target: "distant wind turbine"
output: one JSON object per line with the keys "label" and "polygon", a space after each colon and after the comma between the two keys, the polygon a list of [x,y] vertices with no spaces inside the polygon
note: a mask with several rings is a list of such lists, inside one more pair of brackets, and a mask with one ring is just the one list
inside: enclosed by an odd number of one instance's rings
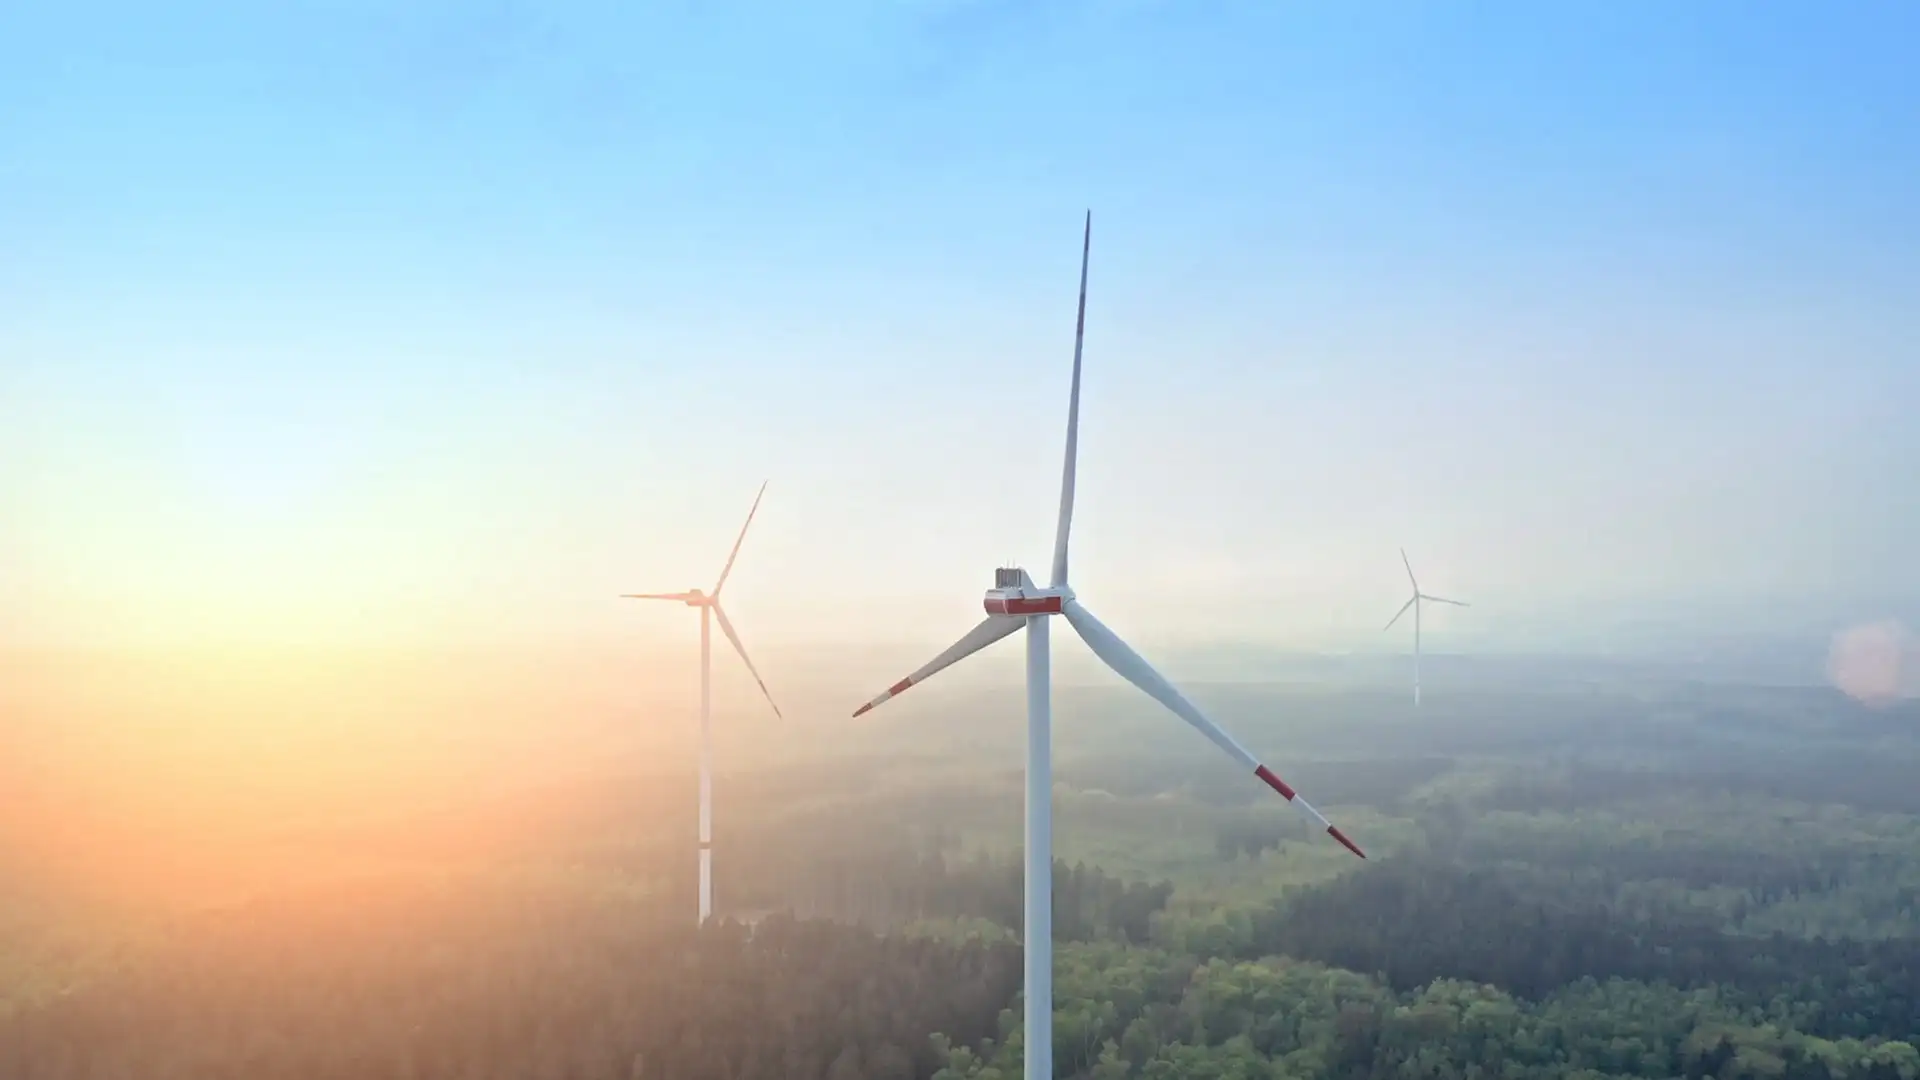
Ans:
{"label": "distant wind turbine", "polygon": [[1389,629],[1411,608],[1414,614],[1414,676],[1413,699],[1417,707],[1421,701],[1420,661],[1421,657],[1421,602],[1431,602],[1463,607],[1471,606],[1464,602],[1423,593],[1420,589],[1403,547],[1400,551],[1413,591],[1410,598],[1383,629]]}
{"label": "distant wind turbine", "polygon": [[1068,582],[1068,544],[1075,490],[1081,371],[1090,229],[1090,212],[1083,241],[1083,258],[1060,501],[1049,587],[1039,589],[1023,568],[999,568],[983,603],[988,616],[955,644],[857,710],[857,717],[962,659],[1024,628],[1026,633],[1028,735],[1025,797],[1024,1080],[1052,1080],[1052,909],[1050,687],[1049,615],[1061,614],[1100,660],[1181,718],[1311,818],[1337,841],[1364,859],[1360,849],[1257,758],[1210,719],[1079,602]]}
{"label": "distant wind turbine", "polygon": [[711,594],[696,588],[682,593],[656,594],[623,594],[623,598],[680,602],[700,610],[700,712],[698,782],[698,903],[700,924],[704,925],[712,916],[712,897],[711,766],[712,762],[710,624],[715,621],[747,667],[778,718],[781,713],[720,603],[720,596],[767,486],[764,481]]}

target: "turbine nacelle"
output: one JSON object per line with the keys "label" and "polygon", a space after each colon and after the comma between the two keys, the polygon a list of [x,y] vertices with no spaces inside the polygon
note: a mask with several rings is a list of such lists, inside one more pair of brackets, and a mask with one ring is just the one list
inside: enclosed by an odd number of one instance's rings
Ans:
{"label": "turbine nacelle", "polygon": [[995,571],[995,587],[987,591],[984,598],[984,608],[989,615],[1019,617],[1058,614],[1062,613],[1064,603],[1073,597],[1071,589],[1064,585],[1047,588],[1038,587],[1024,569],[1003,567]]}

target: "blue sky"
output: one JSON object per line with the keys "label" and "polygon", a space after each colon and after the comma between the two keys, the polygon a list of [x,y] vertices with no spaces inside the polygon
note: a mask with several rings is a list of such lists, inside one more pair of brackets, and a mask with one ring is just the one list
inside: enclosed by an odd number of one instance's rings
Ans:
{"label": "blue sky", "polygon": [[1095,210],[1077,574],[1088,603],[1139,644],[1229,637],[1334,647],[1373,642],[1400,598],[1399,544],[1436,589],[1477,603],[1434,624],[1472,643],[1531,641],[1597,601],[1622,620],[1684,608],[1757,625],[1906,614],[1920,595],[1920,308],[1920,9],[1906,3],[1251,3],[405,4],[341,3],[17,6],[0,13],[0,592],[14,635],[67,641],[458,638],[620,639],[637,631],[612,592],[707,584],[760,479],[774,482],[734,584],[741,627],[773,650],[823,638],[946,640],[971,623],[996,561],[1044,564],[1057,471],[1081,211]]}

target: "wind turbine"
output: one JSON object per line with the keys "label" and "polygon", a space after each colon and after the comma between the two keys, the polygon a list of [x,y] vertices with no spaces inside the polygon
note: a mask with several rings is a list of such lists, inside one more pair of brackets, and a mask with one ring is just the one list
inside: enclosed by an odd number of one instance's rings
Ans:
{"label": "wind turbine", "polygon": [[1413,700],[1417,707],[1421,701],[1420,664],[1421,652],[1421,602],[1432,602],[1468,608],[1468,603],[1421,592],[1403,547],[1402,547],[1400,551],[1413,591],[1409,599],[1383,629],[1390,629],[1410,607],[1414,614],[1414,677]]}
{"label": "wind turbine", "polygon": [[1089,211],[1083,240],[1083,257],[1060,500],[1049,586],[1038,588],[1023,568],[999,568],[983,602],[988,616],[952,646],[854,712],[856,718],[968,656],[1024,628],[1026,632],[1028,734],[1025,785],[1025,900],[1024,1075],[1027,1080],[1052,1080],[1052,876],[1049,616],[1061,614],[1101,661],[1189,724],[1306,814],[1342,845],[1364,859],[1359,848],[1236,740],[1198,710],[1179,691],[1080,603],[1068,582],[1068,544],[1074,500],[1090,222]]}
{"label": "wind turbine", "polygon": [[702,926],[712,917],[711,763],[712,759],[711,718],[711,667],[710,624],[715,621],[747,667],[778,718],[781,714],[766,685],[751,660],[720,602],[720,596],[767,486],[764,481],[718,579],[710,594],[695,588],[682,593],[646,594],[623,594],[622,598],[679,602],[700,610],[700,720],[698,758],[698,826],[699,919]]}

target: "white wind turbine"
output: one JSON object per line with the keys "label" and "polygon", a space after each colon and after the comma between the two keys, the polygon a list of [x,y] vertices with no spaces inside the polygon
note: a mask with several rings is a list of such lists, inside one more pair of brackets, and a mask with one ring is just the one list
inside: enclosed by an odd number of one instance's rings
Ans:
{"label": "white wind turbine", "polygon": [[1359,848],[1236,740],[1198,710],[1179,691],[1080,603],[1068,583],[1068,544],[1074,498],[1090,221],[1089,211],[1083,242],[1083,258],[1061,491],[1050,584],[1040,589],[1022,568],[996,569],[995,586],[984,595],[987,617],[952,646],[860,708],[857,717],[971,654],[1021,629],[1026,629],[1028,737],[1025,782],[1025,1036],[1024,1075],[1027,1080],[1052,1080],[1052,876],[1049,615],[1062,615],[1100,660],[1185,721],[1314,820],[1339,842],[1364,859]]}
{"label": "white wind turbine", "polygon": [[656,594],[623,594],[623,598],[680,602],[700,610],[700,722],[698,752],[698,903],[700,924],[704,925],[712,916],[711,715],[711,667],[710,624],[715,621],[747,667],[778,718],[780,712],[719,601],[721,593],[767,485],[764,481],[711,594],[696,588],[682,593]]}
{"label": "white wind turbine", "polygon": [[1403,547],[1400,551],[1413,591],[1409,599],[1383,629],[1390,629],[1410,607],[1414,614],[1414,675],[1413,701],[1417,707],[1421,701],[1420,663],[1421,655],[1421,606],[1424,601],[1463,607],[1471,606],[1464,602],[1423,593],[1420,589]]}

